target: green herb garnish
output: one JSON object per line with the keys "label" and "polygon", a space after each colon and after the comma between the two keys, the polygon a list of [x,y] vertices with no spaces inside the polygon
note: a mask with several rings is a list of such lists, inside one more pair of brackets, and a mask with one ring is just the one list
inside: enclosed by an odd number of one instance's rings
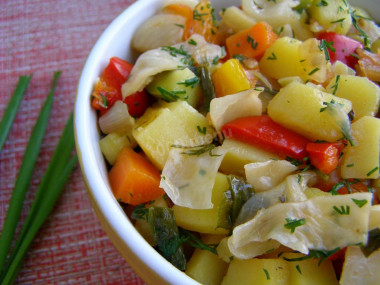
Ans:
{"label": "green herb garnish", "polygon": [[355,199],[352,198],[352,201],[360,208],[361,208],[366,204],[369,202],[365,199],[361,200]]}
{"label": "green herb garnish", "polygon": [[271,56],[267,57],[267,60],[276,60],[277,59],[276,55],[272,52]]}
{"label": "green herb garnish", "polygon": [[310,72],[307,74],[310,76],[320,70],[319,68],[315,68]]}
{"label": "green herb garnish", "polygon": [[373,173],[379,170],[379,167],[377,166],[374,168],[366,174],[367,177],[371,176]]}
{"label": "green herb garnish", "polygon": [[185,85],[185,87],[189,87],[194,88],[197,86],[200,81],[200,80],[196,75],[195,77],[188,79],[187,79],[184,81],[176,83],[180,85]]}
{"label": "green herb garnish", "polygon": [[294,258],[289,258],[283,257],[283,259],[290,262],[301,261],[306,260],[312,258],[320,259],[319,264],[319,265],[325,260],[332,255],[339,251],[341,249],[338,247],[334,249],[329,251],[317,250],[310,250],[308,255],[300,257]]}
{"label": "green herb garnish", "polygon": [[318,46],[320,50],[324,52],[326,61],[327,60],[331,59],[330,58],[329,54],[328,49],[334,52],[336,51],[334,47],[333,46],[334,42],[327,42],[326,40],[322,39],[320,42],[319,46]]}
{"label": "green herb garnish", "polygon": [[264,268],[263,270],[266,276],[266,279],[269,280],[270,280],[270,276],[268,271]]}
{"label": "green herb garnish", "polygon": [[335,95],[337,91],[339,82],[340,80],[340,75],[337,75],[335,81],[334,85],[331,86],[331,90],[332,88],[333,90],[332,94]]}
{"label": "green herb garnish", "polygon": [[247,41],[251,46],[253,49],[256,49],[258,45],[258,41],[257,43],[254,38],[253,38],[248,35],[247,36]]}
{"label": "green herb garnish", "polygon": [[294,233],[296,228],[305,224],[306,222],[306,220],[304,218],[300,219],[295,219],[287,218],[285,219],[287,223],[285,224],[284,225],[285,228],[290,229],[290,232],[293,233]]}
{"label": "green herb garnish", "polygon": [[346,205],[345,208],[342,204],[339,209],[337,206],[333,206],[333,208],[338,214],[343,215],[349,215],[350,213],[350,206]]}

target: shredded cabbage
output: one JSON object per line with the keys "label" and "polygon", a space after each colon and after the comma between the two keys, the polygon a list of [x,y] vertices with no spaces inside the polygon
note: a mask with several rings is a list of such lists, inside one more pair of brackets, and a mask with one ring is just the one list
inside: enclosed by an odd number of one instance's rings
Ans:
{"label": "shredded cabbage", "polygon": [[[153,80],[153,76],[165,71],[180,69],[191,65],[193,60],[200,65],[205,64],[210,65],[215,58],[222,58],[225,56],[225,52],[220,46],[207,43],[202,36],[195,34],[186,42],[167,47],[162,47],[147,51],[139,56],[135,64],[127,81],[122,86],[122,94],[124,98],[138,91],[140,91]],[[196,45],[188,43],[190,42],[196,42]]]}
{"label": "shredded cabbage", "polygon": [[220,165],[225,153],[225,151],[220,147],[213,148],[211,144],[206,146],[188,147],[175,146],[171,148],[169,155],[162,172],[160,185],[173,202],[177,205],[194,209],[211,209],[213,206],[211,199],[214,182]]}
{"label": "shredded cabbage", "polygon": [[274,187],[284,180],[284,178],[290,174],[298,169],[295,165],[285,160],[269,160],[265,162],[257,162],[244,165],[247,180],[254,188],[256,192],[260,192],[268,190]]}
{"label": "shredded cabbage", "polygon": [[[280,203],[266,209],[261,209],[253,219],[235,228],[232,235],[228,241],[228,245],[231,252],[235,257],[244,259],[254,257],[264,253],[267,246],[268,241],[274,240],[292,249],[308,255],[309,249],[326,250],[332,250],[337,248],[360,243],[365,244],[367,240],[369,215],[372,193],[356,193],[339,196],[321,196],[300,202],[288,203]],[[363,205],[359,206],[354,201],[364,201],[368,201]],[[261,246],[263,248],[260,253]]]}
{"label": "shredded cabbage", "polygon": [[213,125],[218,132],[221,129],[223,125],[235,119],[243,117],[252,116],[257,116],[262,114],[262,103],[258,96],[259,96],[260,92],[253,89],[242,91],[243,92],[212,99],[210,105],[210,117]]}

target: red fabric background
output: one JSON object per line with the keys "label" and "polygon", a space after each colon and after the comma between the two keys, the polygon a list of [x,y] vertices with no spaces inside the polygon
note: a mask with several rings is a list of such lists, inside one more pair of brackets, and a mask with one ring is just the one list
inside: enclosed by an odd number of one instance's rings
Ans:
{"label": "red fabric background", "polygon": [[[2,228],[12,190],[29,136],[44,100],[48,94],[54,71],[58,70],[62,71],[57,88],[55,100],[47,131],[33,177],[21,219],[25,218],[32,199],[68,117],[73,108],[77,84],[82,67],[91,48],[106,26],[118,15],[131,4],[134,0],[71,0],[65,1],[61,0],[2,0],[0,6],[0,118],[3,113],[20,75],[34,74],[23,100],[7,141],[3,150],[0,154],[0,229]],[[101,227],[90,205],[78,166],[73,173],[51,215],[44,225],[31,246],[17,280],[17,284],[144,284],[116,250]]]}

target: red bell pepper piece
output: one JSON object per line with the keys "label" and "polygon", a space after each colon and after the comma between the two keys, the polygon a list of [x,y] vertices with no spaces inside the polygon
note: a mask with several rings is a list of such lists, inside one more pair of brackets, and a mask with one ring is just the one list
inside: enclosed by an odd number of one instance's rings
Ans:
{"label": "red bell pepper piece", "polygon": [[340,154],[344,147],[344,144],[341,142],[332,143],[328,142],[322,143],[308,143],[306,149],[309,154],[309,158],[312,165],[321,171],[326,174],[330,173],[338,166]]}
{"label": "red bell pepper piece", "polygon": [[359,42],[343,35],[337,34],[333,32],[322,32],[316,37],[320,40],[325,40],[328,46],[324,47],[328,50],[328,53],[332,64],[338,60],[344,63],[350,67],[354,69],[356,64],[357,64],[358,60],[357,56],[355,56],[355,53],[358,48],[363,48],[363,45]]}
{"label": "red bell pepper piece", "polygon": [[128,105],[128,110],[130,115],[134,117],[138,117],[142,116],[151,103],[151,98],[145,90],[139,92],[137,92],[126,97],[126,98],[122,101]]}
{"label": "red bell pepper piece", "polygon": [[112,57],[109,62],[107,66],[104,70],[102,76],[101,76],[106,83],[110,86],[114,87],[119,90],[120,89],[121,89],[122,84],[124,84],[128,77],[133,67],[133,65],[124,60],[121,59],[117,57]]}
{"label": "red bell pepper piece", "polygon": [[260,116],[253,116],[236,119],[224,125],[221,130],[225,138],[231,138],[256,146],[268,151],[276,153],[285,158],[288,156],[295,159],[304,159],[308,154],[306,150],[306,146],[310,141],[304,137],[282,126],[275,122],[267,115]]}
{"label": "red bell pepper piece", "polygon": [[[99,110],[101,116],[107,112],[117,100],[122,100],[121,87],[126,81],[133,67],[134,66],[124,60],[117,57],[112,57],[96,85],[93,93],[92,108]],[[129,96],[122,101],[128,105],[128,109],[131,116],[138,117],[142,115],[150,104],[150,100],[148,95],[145,91],[141,91]]]}

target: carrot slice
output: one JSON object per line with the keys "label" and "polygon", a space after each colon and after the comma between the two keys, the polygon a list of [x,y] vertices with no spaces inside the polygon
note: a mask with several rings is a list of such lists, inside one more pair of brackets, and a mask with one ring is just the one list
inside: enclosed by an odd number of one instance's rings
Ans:
{"label": "carrot slice", "polygon": [[124,148],[119,154],[115,164],[109,172],[109,179],[111,187],[116,199],[127,204],[136,205],[150,201],[163,195],[164,193],[163,189],[159,188],[160,180],[160,173],[146,158],[129,148]]}
{"label": "carrot slice", "polygon": [[278,36],[273,30],[271,26],[265,22],[258,22],[250,28],[246,30],[242,31],[231,36],[226,39],[226,45],[228,53],[232,57],[235,55],[240,55],[251,58],[259,59],[263,55],[265,51],[278,37]]}
{"label": "carrot slice", "polygon": [[183,39],[186,40],[194,34],[198,34],[203,36],[207,42],[214,43],[218,43],[219,38],[218,33],[218,27],[216,26],[216,22],[214,14],[214,10],[209,0],[202,0],[194,7],[193,11],[190,7],[182,4],[172,4],[165,7],[165,11],[171,13],[175,14],[180,15],[186,18],[185,26],[184,28]]}
{"label": "carrot slice", "polygon": [[217,33],[218,29],[215,23],[216,23],[214,14],[214,10],[209,0],[201,0],[196,6],[193,11],[193,29],[192,34],[199,34],[203,36],[207,42],[213,43],[217,43],[217,38],[218,40]]}

